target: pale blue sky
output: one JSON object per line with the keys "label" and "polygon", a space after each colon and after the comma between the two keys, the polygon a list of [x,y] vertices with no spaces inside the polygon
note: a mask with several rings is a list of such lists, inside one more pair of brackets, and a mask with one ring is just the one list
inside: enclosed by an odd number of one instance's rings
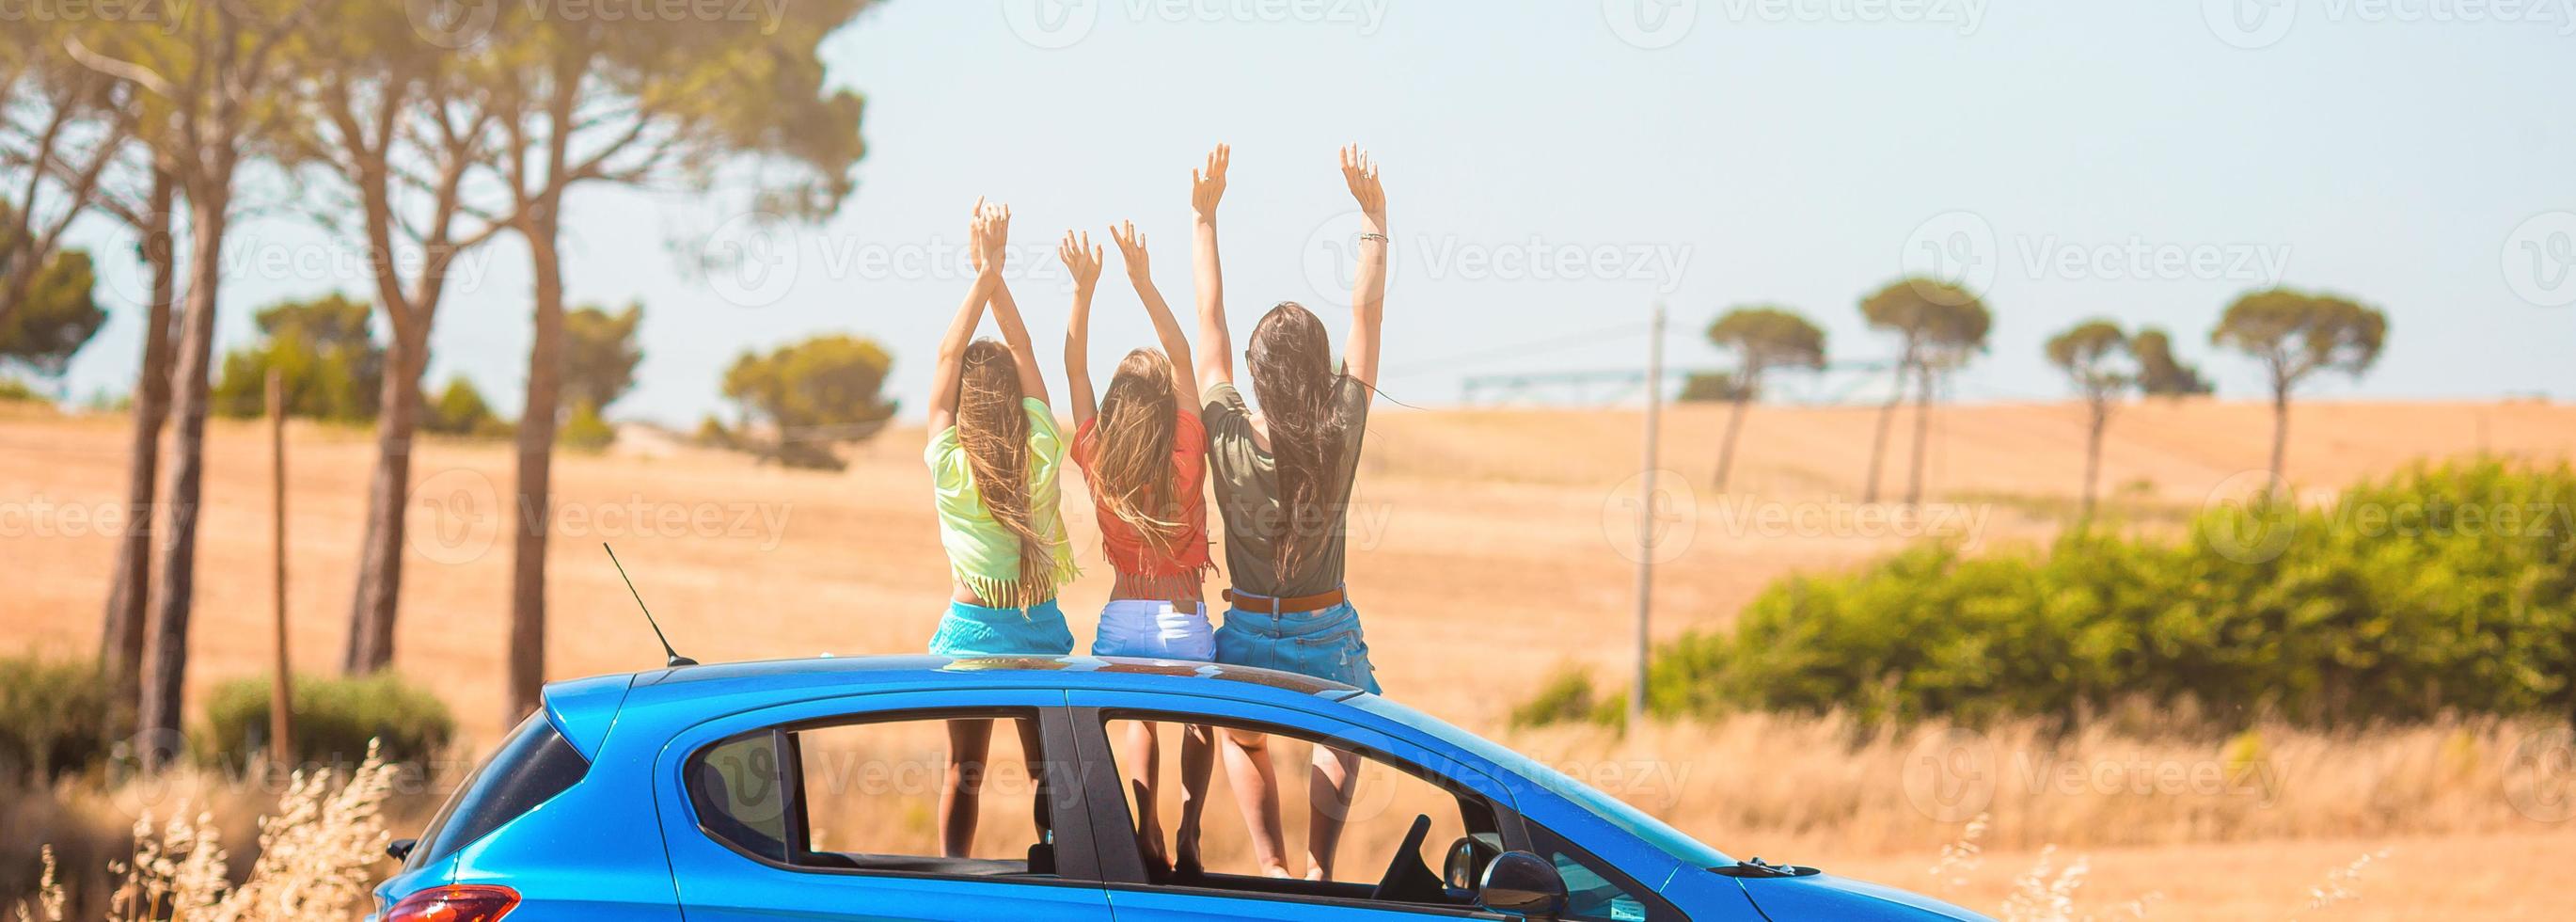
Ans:
{"label": "pale blue sky", "polygon": [[[1235,145],[1234,178],[1223,214],[1231,306],[1239,329],[1280,298],[1338,311],[1350,222],[1332,151],[1363,142],[1384,162],[1397,257],[1388,302],[1385,389],[1410,404],[1453,402],[1462,372],[1636,365],[1648,305],[1662,297],[1674,311],[1673,362],[1720,364],[1698,332],[1724,306],[1761,301],[1800,307],[1828,328],[1837,357],[1878,358],[1888,347],[1857,322],[1856,298],[1944,251],[1997,311],[1992,352],[1958,379],[1964,399],[2057,399],[2065,386],[2038,354],[2047,335],[2092,314],[2166,326],[2230,397],[2254,397],[2261,383],[2249,362],[2210,351],[2205,331],[2234,294],[2275,281],[2344,292],[2389,310],[2392,344],[2368,379],[2323,383],[2317,394],[2392,397],[2576,396],[2576,306],[2567,245],[2576,229],[2573,0],[2513,8],[2524,21],[2459,22],[2454,0],[2379,6],[2344,0],[2262,0],[2160,3],[1807,0],[1434,3],[1399,0],[1120,0],[1042,5],[1070,14],[1055,32],[1032,24],[1027,0],[893,0],[831,41],[836,79],[870,96],[858,190],[832,222],[798,230],[774,280],[710,282],[679,258],[742,228],[711,197],[590,190],[570,207],[567,276],[576,302],[646,302],[641,384],[614,412],[684,424],[718,406],[717,377],[736,353],[830,330],[876,336],[898,356],[893,389],[917,418],[929,353],[966,283],[954,246],[978,193],[1016,207],[1017,291],[1052,372],[1065,295],[1050,249],[1060,230],[1133,217],[1149,235],[1166,295],[1188,304],[1186,173],[1216,140]],[[529,330],[524,250],[508,242],[475,255],[442,314],[430,383],[463,372],[514,412]],[[224,347],[249,339],[251,309],[285,295],[367,287],[353,272],[327,264],[279,269],[246,258],[225,289]],[[137,344],[125,247],[106,245],[112,323],[74,366],[73,394],[128,388]],[[1149,337],[1112,254],[1095,330],[1096,368]],[[239,245],[314,263],[330,244],[301,217],[254,215]]]}

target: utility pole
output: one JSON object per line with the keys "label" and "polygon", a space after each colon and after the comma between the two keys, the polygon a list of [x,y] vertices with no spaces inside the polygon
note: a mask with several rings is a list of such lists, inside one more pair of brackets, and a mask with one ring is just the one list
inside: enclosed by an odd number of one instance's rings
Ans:
{"label": "utility pole", "polygon": [[291,720],[291,687],[287,630],[288,566],[286,560],[285,404],[281,371],[272,364],[266,376],[265,396],[271,424],[272,448],[272,543],[274,574],[274,675],[270,708],[270,758],[274,769],[292,771]]}
{"label": "utility pole", "polygon": [[1631,728],[1643,727],[1648,680],[1652,578],[1659,500],[1656,483],[1659,466],[1659,440],[1663,345],[1665,325],[1665,307],[1660,301],[1654,305],[1645,385],[1646,397],[1638,517],[1638,548],[1635,602],[1635,665],[1634,680],[1628,704],[1628,723]]}

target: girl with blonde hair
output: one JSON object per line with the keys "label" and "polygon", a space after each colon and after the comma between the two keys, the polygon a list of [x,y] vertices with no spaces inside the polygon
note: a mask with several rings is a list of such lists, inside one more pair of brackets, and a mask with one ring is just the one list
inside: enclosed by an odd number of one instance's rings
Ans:
{"label": "girl with blonde hair", "polygon": [[[929,653],[951,657],[1068,655],[1074,643],[1056,600],[1056,587],[1078,575],[1060,517],[1057,471],[1064,452],[1026,328],[1002,276],[1010,211],[978,200],[969,234],[976,279],[940,345],[930,396],[926,461],[932,472],[938,525],[953,580],[951,602],[929,645]],[[950,753],[938,810],[944,857],[967,857],[974,837],[991,731],[991,719],[950,720]],[[1035,726],[1017,720],[1031,777],[1039,786],[1035,818],[1042,841],[1050,829]],[[981,314],[989,302],[1003,340],[973,339]]]}

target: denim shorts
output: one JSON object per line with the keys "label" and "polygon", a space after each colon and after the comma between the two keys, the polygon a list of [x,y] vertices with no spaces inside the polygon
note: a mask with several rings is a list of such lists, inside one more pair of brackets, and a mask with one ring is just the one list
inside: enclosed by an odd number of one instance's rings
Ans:
{"label": "denim shorts", "polygon": [[1380,689],[1368,656],[1368,649],[1355,607],[1346,601],[1317,611],[1277,613],[1230,608],[1215,637],[1217,663],[1270,668],[1348,684],[1376,694]]}
{"label": "denim shorts", "polygon": [[1213,631],[1202,605],[1183,612],[1167,601],[1115,599],[1105,605],[1091,655],[1195,661],[1209,661],[1215,658]]}
{"label": "denim shorts", "polygon": [[1069,656],[1075,643],[1056,601],[1050,600],[1025,609],[994,608],[953,601],[930,642],[928,653],[951,657],[998,656]]}

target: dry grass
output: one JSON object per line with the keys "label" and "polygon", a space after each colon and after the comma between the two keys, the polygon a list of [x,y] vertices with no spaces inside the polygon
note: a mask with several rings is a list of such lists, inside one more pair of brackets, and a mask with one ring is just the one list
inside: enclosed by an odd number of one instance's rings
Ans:
{"label": "dry grass", "polygon": [[[1626,412],[1506,410],[1419,413],[1381,405],[1355,502],[1351,581],[1389,694],[1486,733],[1545,676],[1568,662],[1623,676],[1633,563],[1626,552],[1637,418]],[[557,458],[548,674],[559,678],[651,667],[661,656],[596,544],[612,539],[678,646],[704,661],[919,649],[947,594],[914,430],[895,430],[857,450],[849,470],[834,475],[755,467],[737,456],[666,447]],[[2329,870],[2387,846],[2392,862],[2479,852],[2469,870],[2429,876],[2373,869],[2362,902],[2317,911],[2363,917],[2393,906],[2442,915],[2445,898],[2497,918],[2526,917],[2553,894],[2541,867],[2576,860],[2576,828],[2512,815],[2494,761],[2517,728],[2466,723],[2342,739],[2264,732],[2268,760],[2281,766],[2282,800],[2261,808],[2226,797],[2021,795],[2010,773],[1996,795],[1987,876],[1967,875],[1966,904],[1996,908],[2042,843],[2092,855],[2084,905],[2106,906],[2161,890],[2161,916],[2286,919]],[[1810,860],[1910,887],[1967,817],[1935,823],[1903,798],[1904,741],[1861,739],[1829,722],[1747,720],[1649,731],[1617,744],[1571,731],[1510,739],[1539,754],[1633,752],[1689,778],[1658,811],[1723,848],[1779,860]],[[1735,496],[1699,495],[1681,508],[1656,585],[1656,634],[1724,624],[1767,582],[1793,571],[1854,565],[1911,543],[1917,534],[1855,505],[1874,408],[1756,408],[1748,419]],[[0,646],[86,656],[94,646],[116,531],[97,520],[123,500],[125,421],[0,405]],[[396,667],[455,706],[468,736],[488,743],[500,733],[510,554],[499,538],[512,465],[507,445],[430,440],[420,444]],[[1939,524],[1987,546],[2051,538],[2081,470],[2081,410],[2067,405],[1992,405],[1941,410],[1927,467]],[[2525,403],[2319,403],[2296,408],[2290,454],[2294,479],[2332,487],[2424,457],[2482,451],[2548,460],[2576,457],[2576,406]],[[211,429],[189,693],[267,669],[266,439],[259,427],[216,420]],[[372,448],[367,432],[300,424],[291,428],[292,643],[300,670],[336,668],[351,592]],[[2102,482],[2148,513],[2136,527],[2155,529],[2267,455],[2269,410],[2257,404],[2187,402],[2133,405],[2113,421]],[[2135,727],[2057,744],[2003,730],[1992,739],[1999,758],[2062,747],[2095,762],[2133,748],[2198,765],[2216,757],[2210,744],[2121,742],[2156,735]],[[1703,487],[1722,419],[1718,408],[1681,407],[1668,417],[1662,465]],[[1108,585],[1086,503],[1065,508],[1089,573],[1065,592],[1077,635]],[[1767,508],[1818,517],[1811,527],[1766,528],[1756,517]],[[23,852],[6,874],[33,877],[36,855]],[[1886,483],[1901,485],[1901,450]]]}
{"label": "dry grass", "polygon": [[345,775],[335,770],[296,772],[289,779],[273,813],[235,813],[233,819],[257,816],[257,857],[242,880],[235,883],[223,830],[214,812],[182,801],[159,822],[148,809],[133,822],[131,854],[106,862],[104,910],[74,909],[69,885],[60,880],[52,844],[41,846],[43,871],[33,896],[19,902],[14,914],[22,922],[101,918],[114,922],[284,922],[351,917],[362,910],[371,881],[383,865],[383,849],[389,837],[383,808],[396,788],[397,770],[373,755]]}

